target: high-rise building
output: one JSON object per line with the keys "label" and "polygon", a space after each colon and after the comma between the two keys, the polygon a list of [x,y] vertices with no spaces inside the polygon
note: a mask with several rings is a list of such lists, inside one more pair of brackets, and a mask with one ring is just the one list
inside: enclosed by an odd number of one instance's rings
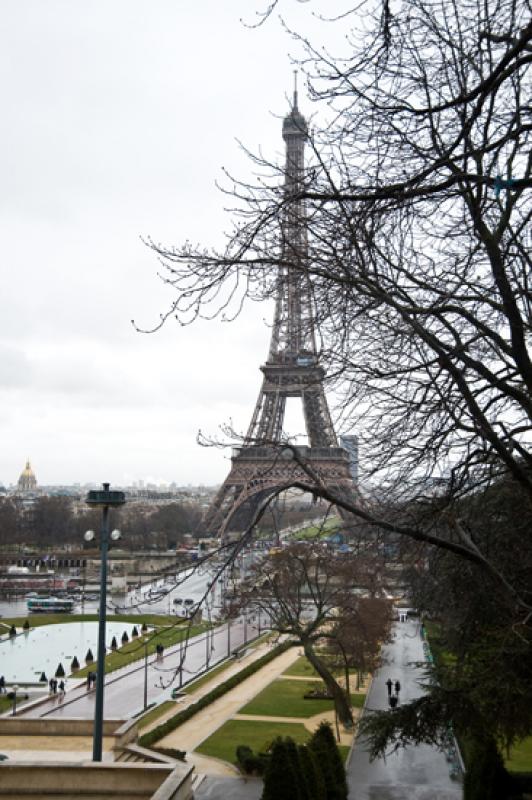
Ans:
{"label": "high-rise building", "polygon": [[355,435],[344,435],[339,437],[341,447],[347,452],[349,457],[350,471],[351,476],[354,482],[358,484],[359,464],[359,454],[358,437]]}

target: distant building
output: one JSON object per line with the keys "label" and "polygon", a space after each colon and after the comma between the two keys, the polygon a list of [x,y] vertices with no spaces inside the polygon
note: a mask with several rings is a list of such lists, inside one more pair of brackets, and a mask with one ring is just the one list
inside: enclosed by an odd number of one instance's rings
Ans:
{"label": "distant building", "polygon": [[340,437],[340,446],[348,453],[350,466],[350,473],[352,478],[355,483],[358,483],[359,469],[358,470],[359,459],[358,437],[354,435],[345,435]]}
{"label": "distant building", "polygon": [[29,460],[27,460],[26,465],[18,480],[17,489],[18,493],[33,493],[37,491],[37,481]]}

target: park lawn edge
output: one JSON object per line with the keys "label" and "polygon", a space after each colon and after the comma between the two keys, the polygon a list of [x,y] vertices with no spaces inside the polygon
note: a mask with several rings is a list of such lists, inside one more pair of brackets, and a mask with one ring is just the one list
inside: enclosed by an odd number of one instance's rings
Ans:
{"label": "park lawn edge", "polygon": [[279,645],[225,681],[214,688],[197,701],[168,719],[163,723],[140,737],[138,743],[142,746],[148,747],[158,741],[192,717],[199,711],[225,694],[271,661],[294,645],[293,641],[287,641]]}

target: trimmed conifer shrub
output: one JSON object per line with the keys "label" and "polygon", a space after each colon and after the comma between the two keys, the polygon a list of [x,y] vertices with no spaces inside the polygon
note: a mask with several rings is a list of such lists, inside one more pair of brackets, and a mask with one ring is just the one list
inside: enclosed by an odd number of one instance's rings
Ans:
{"label": "trimmed conifer shrub", "polygon": [[30,627],[29,621],[26,619],[23,625],[23,630],[28,631]]}
{"label": "trimmed conifer shrub", "polygon": [[290,750],[285,740],[278,738],[274,743],[271,753],[271,757],[264,776],[264,787],[261,800],[306,800],[301,793],[296,767],[293,762]]}
{"label": "trimmed conifer shrub", "polygon": [[86,664],[90,664],[94,662],[94,658],[91,649],[89,648],[86,654],[85,658],[85,662]]}
{"label": "trimmed conifer shrub", "polygon": [[299,753],[298,748],[293,739],[287,736],[284,740],[286,752],[294,770],[298,789],[299,797],[303,800],[308,800],[308,794],[304,775]]}
{"label": "trimmed conifer shrub", "polygon": [[345,769],[330,724],[322,722],[315,731],[308,745],[313,751],[324,777],[327,800],[347,800],[348,793]]}
{"label": "trimmed conifer shrub", "polygon": [[117,639],[116,641],[116,636],[113,636],[111,643],[111,650],[116,651],[118,648]]}
{"label": "trimmed conifer shrub", "polygon": [[320,768],[313,750],[303,744],[298,747],[299,756],[308,800],[327,800],[324,777]]}
{"label": "trimmed conifer shrub", "polygon": [[60,662],[57,668],[55,673],[55,677],[61,678],[65,676],[65,672],[61,662]]}
{"label": "trimmed conifer shrub", "polygon": [[80,669],[80,665],[78,660],[76,656],[74,656],[71,663],[71,670],[72,672],[76,672]]}
{"label": "trimmed conifer shrub", "polygon": [[141,633],[144,634],[148,631],[148,627],[146,623],[144,621],[141,627]]}
{"label": "trimmed conifer shrub", "polygon": [[127,633],[125,630],[122,635],[121,641],[123,645],[129,642],[129,638]]}

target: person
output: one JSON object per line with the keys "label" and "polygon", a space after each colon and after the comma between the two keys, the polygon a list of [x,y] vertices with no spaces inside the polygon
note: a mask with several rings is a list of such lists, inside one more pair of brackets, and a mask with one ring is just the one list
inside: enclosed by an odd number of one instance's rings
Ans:
{"label": "person", "polygon": [[53,677],[49,679],[49,693],[52,694],[53,694],[54,681]]}
{"label": "person", "polygon": [[0,678],[0,694],[5,694],[6,692],[5,679],[4,675],[1,675]]}
{"label": "person", "polygon": [[393,684],[391,679],[389,677],[388,680],[387,679],[386,684],[388,692],[388,697],[390,697],[392,693],[392,686]]}
{"label": "person", "polygon": [[65,684],[63,680],[61,680],[59,684],[59,694],[61,699],[64,697],[65,693]]}
{"label": "person", "polygon": [[398,699],[395,695],[391,695],[389,698],[389,704],[392,709],[395,709],[398,703]]}
{"label": "person", "polygon": [[53,678],[52,681],[52,691],[55,696],[57,693],[58,686],[58,682],[56,678]]}
{"label": "person", "polygon": [[87,690],[90,690],[92,681],[92,674],[90,671],[87,673],[86,682],[86,686]]}
{"label": "person", "polygon": [[401,689],[401,685],[398,679],[395,682],[395,691],[396,695],[398,695]]}

